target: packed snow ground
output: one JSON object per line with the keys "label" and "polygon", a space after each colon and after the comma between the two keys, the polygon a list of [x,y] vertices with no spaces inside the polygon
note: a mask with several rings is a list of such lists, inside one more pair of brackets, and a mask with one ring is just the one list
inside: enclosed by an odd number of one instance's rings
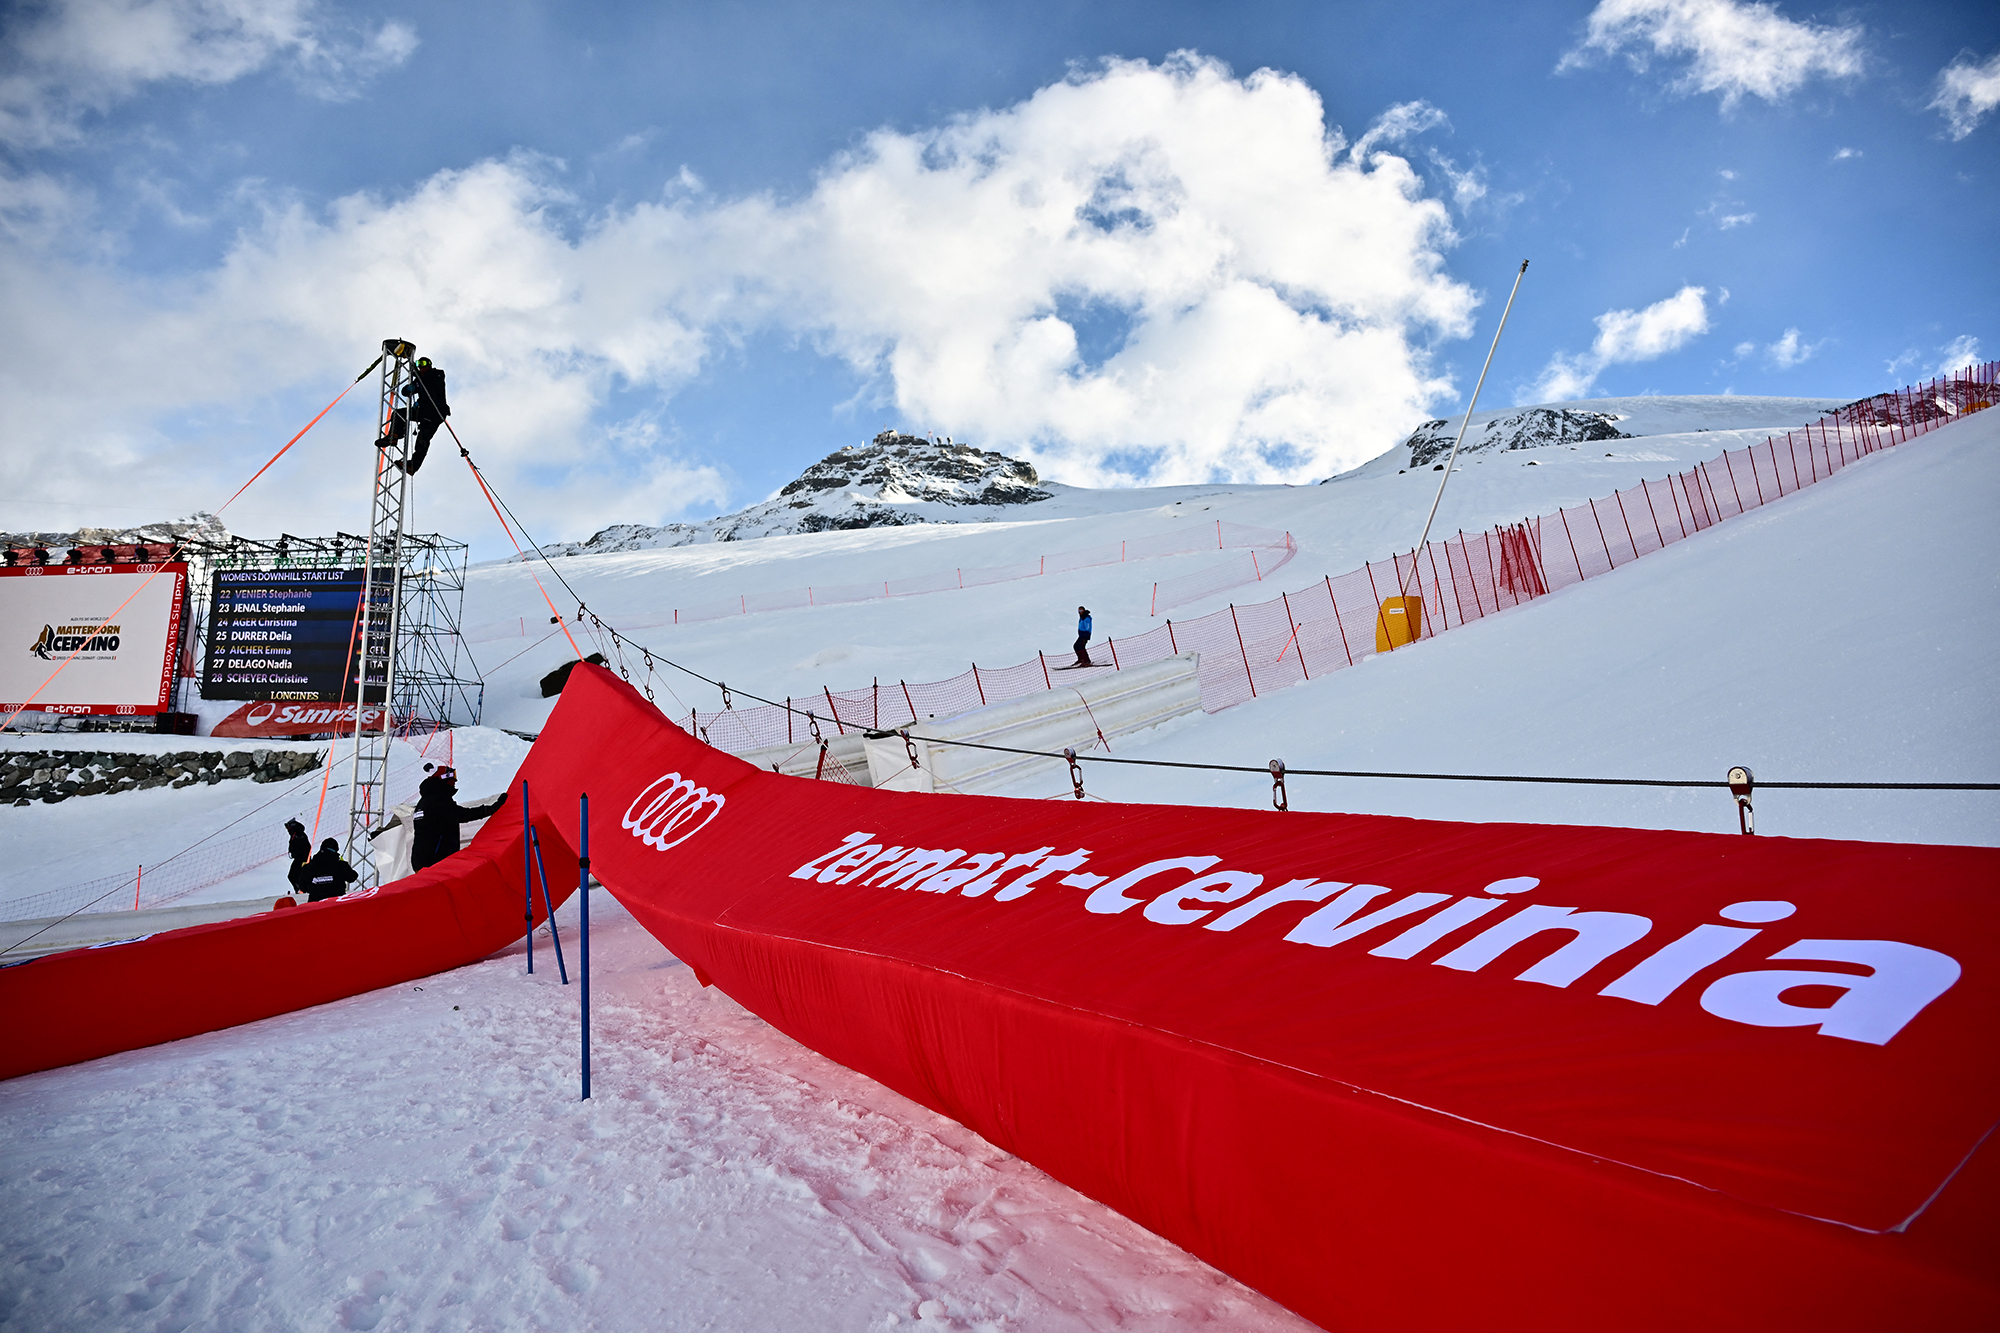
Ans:
{"label": "packed snow ground", "polygon": [[[1311,1325],[962,1128],[795,1044],[693,977],[602,891],[593,894],[593,1099],[578,1101],[578,988],[560,985],[546,934],[529,978],[519,946],[471,967],[257,1024],[0,1083],[0,1118],[7,1127],[0,1183],[0,1328],[28,1330],[552,1330],[1093,1330],[1307,1330]],[[574,968],[576,906],[557,917]]]}
{"label": "packed snow ground", "polygon": [[[963,1130],[794,1044],[694,979],[602,893],[596,893],[594,1099],[576,1102],[576,987],[559,987],[544,939],[530,980],[517,948],[462,970],[277,1019],[0,1084],[0,1327],[29,1329],[330,1328],[769,1329],[1305,1329],[1303,1321]],[[1119,741],[1120,755],[1313,766],[1706,778],[1747,762],[1765,779],[1995,780],[2000,744],[1999,412],[1988,412],[1865,461],[1823,484],[1584,585],[1254,703]],[[1413,542],[1440,473],[1399,473],[1393,454],[1325,486],[1092,493],[1047,520],[941,529],[892,528],[563,560],[564,573],[612,624],[730,592],[893,577],[948,564],[992,565],[1215,516],[1294,531],[1305,550],[1277,582],[1288,588]],[[655,630],[642,637],[705,671],[764,694],[957,673],[972,659],[999,666],[1068,643],[1070,607],[1092,604],[1103,636],[1145,629],[1143,589],[1205,557],[1177,557],[968,591]],[[1487,455],[1463,466],[1439,516],[1445,531],[1548,511],[1764,438],[1756,400],[1632,400],[1679,433],[1573,449]],[[117,870],[147,838],[164,847],[240,810],[203,801],[269,799],[277,788],[228,783],[0,810],[4,884],[91,871],[93,841]],[[1292,779],[1293,808],[1726,830],[1735,816],[1722,795]],[[1767,793],[1757,803],[1764,833],[2000,844],[1996,795]],[[1114,799],[1262,806],[1269,778],[1089,767],[1092,793]],[[534,681],[570,655],[560,637],[490,675],[488,724],[535,731],[549,710]],[[540,601],[522,565],[476,570],[467,621],[535,616]],[[496,790],[521,751],[492,731],[458,736],[466,792]],[[478,646],[489,664],[526,644]],[[574,905],[560,915],[572,951]]]}

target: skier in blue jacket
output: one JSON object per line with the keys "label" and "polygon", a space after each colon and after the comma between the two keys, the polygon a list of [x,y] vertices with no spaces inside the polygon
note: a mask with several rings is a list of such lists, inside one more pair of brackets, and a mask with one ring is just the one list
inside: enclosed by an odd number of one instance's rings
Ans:
{"label": "skier in blue jacket", "polygon": [[1078,634],[1074,646],[1077,660],[1074,666],[1085,667],[1094,665],[1088,655],[1088,644],[1092,634],[1092,617],[1087,607],[1078,606]]}

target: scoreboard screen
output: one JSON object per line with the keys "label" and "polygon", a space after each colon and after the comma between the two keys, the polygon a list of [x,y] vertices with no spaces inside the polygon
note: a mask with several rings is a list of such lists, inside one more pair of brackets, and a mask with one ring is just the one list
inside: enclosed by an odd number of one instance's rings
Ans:
{"label": "scoreboard screen", "polygon": [[[360,660],[357,619],[366,576],[362,568],[309,568],[280,570],[224,570],[215,572],[201,690],[202,698],[216,700],[356,701],[354,688],[343,683],[355,674]],[[389,651],[389,613],[396,571],[378,568],[375,608],[368,627],[369,691],[363,702],[381,702],[383,695],[383,667]]]}

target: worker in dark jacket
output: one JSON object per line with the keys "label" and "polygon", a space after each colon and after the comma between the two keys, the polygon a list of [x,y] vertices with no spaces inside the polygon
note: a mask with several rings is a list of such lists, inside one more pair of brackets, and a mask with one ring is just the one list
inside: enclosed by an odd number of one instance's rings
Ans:
{"label": "worker in dark jacket", "polygon": [[295,818],[287,821],[284,826],[289,834],[288,854],[292,862],[297,863],[309,860],[312,855],[312,847],[302,822]]}
{"label": "worker in dark jacket", "polygon": [[404,437],[409,421],[415,421],[418,427],[413,451],[406,463],[400,464],[409,475],[414,475],[422,465],[433,437],[451,411],[446,396],[446,376],[442,369],[435,367],[428,357],[418,359],[411,379],[399,391],[409,402],[393,411],[387,432],[377,442],[378,448],[386,448]]}
{"label": "worker in dark jacket", "polygon": [[305,872],[307,865],[312,857],[312,846],[302,823],[296,818],[286,821],[285,827],[289,833],[288,854],[289,859],[288,878],[295,892],[306,892]]}
{"label": "worker in dark jacket", "polygon": [[358,874],[340,855],[338,840],[328,837],[322,843],[320,849],[305,866],[303,875],[308,903],[345,895],[347,884],[358,881]]}
{"label": "worker in dark jacket", "polygon": [[413,816],[412,871],[422,871],[461,850],[460,825],[488,817],[506,802],[504,793],[494,804],[467,809],[456,802],[457,779],[455,769],[447,765],[438,768],[420,784],[420,796]]}
{"label": "worker in dark jacket", "polygon": [[1076,656],[1075,667],[1085,667],[1094,665],[1088,654],[1088,645],[1092,636],[1093,622],[1088,607],[1078,606],[1078,616],[1077,637],[1073,646]]}

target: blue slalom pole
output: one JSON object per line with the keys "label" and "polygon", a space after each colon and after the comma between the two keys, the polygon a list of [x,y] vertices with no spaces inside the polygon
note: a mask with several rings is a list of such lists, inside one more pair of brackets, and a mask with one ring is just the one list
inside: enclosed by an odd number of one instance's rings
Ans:
{"label": "blue slalom pole", "polygon": [[564,985],[568,984],[566,965],[560,943],[560,937],[540,846],[538,833],[531,829],[530,834],[537,873],[542,885],[548,924],[558,962],[559,974]]}
{"label": "blue slalom pole", "polygon": [[533,866],[532,827],[530,819],[528,782],[524,779],[521,784],[521,788],[524,835],[524,885],[526,892],[525,908],[527,973],[533,975]]}
{"label": "blue slalom pole", "polygon": [[579,877],[580,923],[581,1076],[582,1084],[581,1099],[586,1100],[590,1098],[590,1029],[589,1006],[590,1002],[589,921],[588,897],[589,885],[589,822],[587,793],[580,796],[580,836]]}

